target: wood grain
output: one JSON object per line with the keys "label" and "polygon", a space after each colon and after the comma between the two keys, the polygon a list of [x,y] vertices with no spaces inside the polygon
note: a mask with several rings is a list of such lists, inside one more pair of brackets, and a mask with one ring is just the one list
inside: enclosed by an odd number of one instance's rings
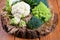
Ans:
{"label": "wood grain", "polygon": [[57,2],[59,10],[59,15],[60,13],[60,0],[57,1]]}
{"label": "wood grain", "polygon": [[[40,40],[60,40],[60,0],[48,0],[49,5],[52,10],[56,13],[58,14],[58,23],[54,31],[52,32],[48,35],[40,38]],[[16,38],[14,39],[14,36],[11,35],[6,33],[2,28],[1,24],[1,20],[0,23],[0,40],[38,40],[39,39],[23,39],[15,37]],[[2,13],[2,10],[4,6],[6,1],[4,0],[0,0],[0,13]]]}

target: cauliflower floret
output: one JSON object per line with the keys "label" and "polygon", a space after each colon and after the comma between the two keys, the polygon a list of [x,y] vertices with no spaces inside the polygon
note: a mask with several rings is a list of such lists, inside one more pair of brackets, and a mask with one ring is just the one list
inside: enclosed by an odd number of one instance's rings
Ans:
{"label": "cauliflower floret", "polygon": [[12,13],[14,16],[15,17],[21,18],[23,15],[24,17],[29,15],[30,13],[30,5],[22,1],[23,2],[19,2],[12,6]]}
{"label": "cauliflower floret", "polygon": [[10,24],[14,25],[19,23],[20,21],[20,19],[15,17],[16,18],[12,18],[10,21]]}
{"label": "cauliflower floret", "polygon": [[26,26],[26,22],[22,20],[20,20],[19,25],[19,27],[25,27]]}

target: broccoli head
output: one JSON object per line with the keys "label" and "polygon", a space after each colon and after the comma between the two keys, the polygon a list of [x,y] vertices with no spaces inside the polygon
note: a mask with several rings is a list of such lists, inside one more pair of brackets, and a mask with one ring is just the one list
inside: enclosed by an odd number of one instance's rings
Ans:
{"label": "broccoli head", "polygon": [[37,28],[43,24],[43,21],[39,19],[34,16],[33,16],[27,24],[28,26],[28,28],[33,29]]}
{"label": "broccoli head", "polygon": [[45,22],[49,20],[51,17],[51,13],[49,8],[42,2],[40,2],[40,4],[34,8],[33,7],[32,12],[33,16],[35,16],[40,19],[41,19]]}

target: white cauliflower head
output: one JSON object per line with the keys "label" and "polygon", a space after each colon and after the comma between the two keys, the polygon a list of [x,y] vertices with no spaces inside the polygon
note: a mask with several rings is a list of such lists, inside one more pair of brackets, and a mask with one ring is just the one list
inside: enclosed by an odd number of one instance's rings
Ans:
{"label": "white cauliflower head", "polygon": [[29,15],[30,13],[30,5],[22,1],[23,2],[19,2],[12,6],[12,13],[14,16],[15,17],[21,18],[23,15],[24,17]]}

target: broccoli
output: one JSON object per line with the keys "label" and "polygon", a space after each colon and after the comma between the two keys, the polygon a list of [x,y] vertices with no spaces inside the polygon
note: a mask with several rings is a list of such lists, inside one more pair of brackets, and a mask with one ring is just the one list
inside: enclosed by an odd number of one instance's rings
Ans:
{"label": "broccoli", "polygon": [[[31,9],[38,5],[40,1],[41,0],[22,0],[24,1],[30,5],[31,7]],[[37,3],[37,1],[38,1],[38,2]]]}
{"label": "broccoli", "polygon": [[43,21],[42,20],[37,18],[34,16],[30,19],[30,22],[29,20],[27,24],[29,29],[33,29],[37,28],[43,24]]}
{"label": "broccoli", "polygon": [[39,4],[40,2],[41,1],[48,7],[48,5],[47,0],[23,0],[24,1],[30,5],[31,7],[32,8],[33,8]]}
{"label": "broccoli", "polygon": [[39,5],[32,9],[32,13],[34,17],[35,16],[40,19],[41,19],[45,22],[49,20],[51,17],[51,13],[49,8],[42,2],[40,2]]}

